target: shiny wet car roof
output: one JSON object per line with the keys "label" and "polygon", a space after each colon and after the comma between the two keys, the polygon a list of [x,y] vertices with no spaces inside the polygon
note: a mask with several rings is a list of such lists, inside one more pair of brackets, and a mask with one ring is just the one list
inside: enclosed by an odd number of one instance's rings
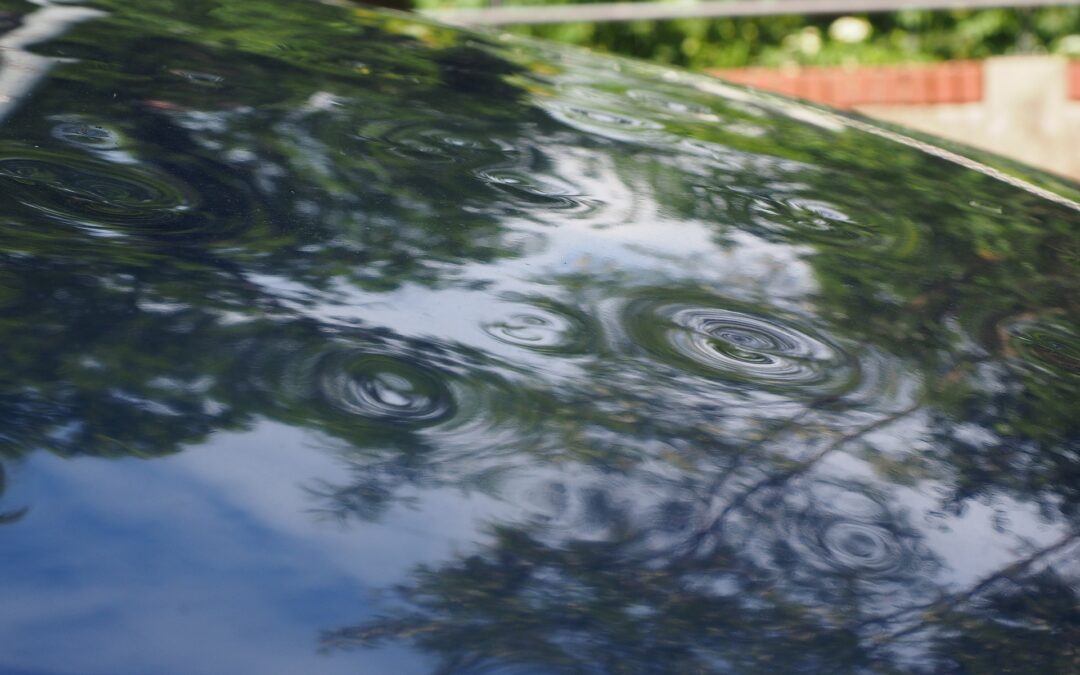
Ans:
{"label": "shiny wet car roof", "polygon": [[0,671],[41,673],[226,673],[1068,672],[1077,666],[1080,498],[1080,207],[1075,184],[837,113],[672,70],[491,34],[468,33],[381,11],[290,0],[102,1],[92,6],[0,0],[0,533]]}

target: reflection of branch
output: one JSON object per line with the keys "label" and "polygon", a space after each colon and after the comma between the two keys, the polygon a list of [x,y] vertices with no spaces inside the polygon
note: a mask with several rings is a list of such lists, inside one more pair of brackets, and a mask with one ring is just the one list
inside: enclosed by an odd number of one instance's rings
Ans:
{"label": "reflection of branch", "polygon": [[[29,511],[28,506],[23,508],[5,512],[0,510],[0,525],[12,523],[21,519]],[[0,495],[2,495],[6,488],[6,472],[2,464],[0,464]]]}
{"label": "reflection of branch", "polygon": [[901,638],[924,629],[952,609],[971,600],[995,583],[1003,579],[1020,576],[1041,560],[1059,551],[1080,539],[1080,532],[1071,532],[1055,543],[1034,552],[1026,558],[1011,563],[984,578],[965,591],[945,595],[931,603],[903,609],[888,615],[878,617],[862,622],[861,627],[892,622],[908,614],[919,613],[921,618],[917,623],[896,631],[880,639],[876,645],[878,649]]}
{"label": "reflection of branch", "polygon": [[921,403],[917,403],[873,422],[853,432],[844,435],[836,439],[809,459],[804,461],[795,469],[769,477],[755,484],[751,488],[735,499],[720,513],[714,521],[714,525],[718,525],[734,510],[746,503],[750,497],[765,488],[781,485],[802,474],[812,468],[830,454],[847,443],[883,427],[893,423],[917,410],[921,407]]}
{"label": "reflection of branch", "polygon": [[[830,395],[817,400],[806,406],[795,415],[786,419],[768,431],[764,436],[757,440],[757,445],[763,446],[770,442],[781,434],[798,424],[812,413],[827,404],[839,400],[840,396]],[[729,470],[713,482],[701,499],[707,507],[715,499],[719,497],[723,489],[734,475],[741,459],[747,454],[741,445]]]}
{"label": "reflection of branch", "polygon": [[[686,544],[688,550],[686,555],[690,555],[697,551],[706,538],[720,528],[731,513],[745,504],[752,496],[765,489],[782,485],[794,478],[807,472],[830,454],[849,442],[897,421],[919,409],[923,405],[919,402],[875,421],[853,432],[841,436],[795,468],[763,479],[754,484],[747,490],[733,499],[710,523],[694,534]],[[726,482],[726,477],[720,482]]]}
{"label": "reflection of branch", "polygon": [[419,487],[422,470],[411,471],[409,466],[396,466],[390,461],[377,464],[351,467],[355,479],[344,486],[323,480],[316,481],[313,486],[303,488],[308,495],[326,504],[324,507],[313,509],[314,513],[332,518],[344,523],[350,515],[369,522],[375,521],[395,504],[415,505],[419,500],[415,497],[398,495],[404,485],[411,483]]}

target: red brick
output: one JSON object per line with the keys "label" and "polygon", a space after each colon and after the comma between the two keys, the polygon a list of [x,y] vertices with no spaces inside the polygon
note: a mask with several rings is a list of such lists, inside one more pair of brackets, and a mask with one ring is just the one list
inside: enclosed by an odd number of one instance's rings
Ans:
{"label": "red brick", "polygon": [[[913,104],[974,102],[982,99],[982,64],[978,62],[961,61],[929,65],[849,67],[809,67],[788,71],[760,68],[736,69],[712,71],[714,75],[735,83],[744,84],[775,92],[799,97],[839,107],[847,107],[866,104]],[[1080,64],[1074,64],[1070,82],[1076,97],[1080,98]]]}
{"label": "red brick", "polygon": [[1080,61],[1070,61],[1068,68],[1068,97],[1075,100],[1080,100]]}
{"label": "red brick", "polygon": [[928,99],[932,102],[938,102],[942,103],[953,102],[953,95],[951,83],[949,76],[949,67],[945,67],[927,71],[927,89]]}

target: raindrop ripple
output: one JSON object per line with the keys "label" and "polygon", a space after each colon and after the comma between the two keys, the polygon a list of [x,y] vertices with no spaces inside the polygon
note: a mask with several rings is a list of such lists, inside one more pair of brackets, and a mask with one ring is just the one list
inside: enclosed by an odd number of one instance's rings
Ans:
{"label": "raindrop ripple", "polygon": [[628,303],[623,314],[623,320],[632,339],[655,356],[670,364],[696,375],[708,376],[735,381],[758,387],[811,389],[819,393],[840,394],[857,387],[860,374],[857,360],[838,345],[794,319],[735,304],[702,304],[654,299],[640,299]]}
{"label": "raindrop ripple", "polygon": [[0,182],[9,182],[8,193],[26,206],[65,222],[94,226],[134,226],[160,223],[178,218],[194,205],[192,191],[173,177],[146,167],[134,167],[70,156],[46,153],[16,155],[0,152]]}

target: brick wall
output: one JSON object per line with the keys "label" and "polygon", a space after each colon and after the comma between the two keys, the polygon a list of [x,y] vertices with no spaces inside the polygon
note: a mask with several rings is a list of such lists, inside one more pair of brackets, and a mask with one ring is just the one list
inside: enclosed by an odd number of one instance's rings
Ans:
{"label": "brick wall", "polygon": [[[868,105],[918,105],[977,102],[984,98],[984,69],[981,61],[953,61],[943,63],[895,66],[827,67],[808,67],[788,69],[756,68],[725,69],[709,71],[713,75],[733,83],[747,85],[840,108]],[[1072,61],[1068,70],[1068,94],[1071,99],[1080,100],[1080,61]]]}
{"label": "brick wall", "polygon": [[1080,62],[1053,56],[1012,56],[991,58],[984,61],[878,67],[819,67],[788,70],[759,68],[717,71],[716,75],[727,80],[842,108],[1001,154],[1080,182]]}

